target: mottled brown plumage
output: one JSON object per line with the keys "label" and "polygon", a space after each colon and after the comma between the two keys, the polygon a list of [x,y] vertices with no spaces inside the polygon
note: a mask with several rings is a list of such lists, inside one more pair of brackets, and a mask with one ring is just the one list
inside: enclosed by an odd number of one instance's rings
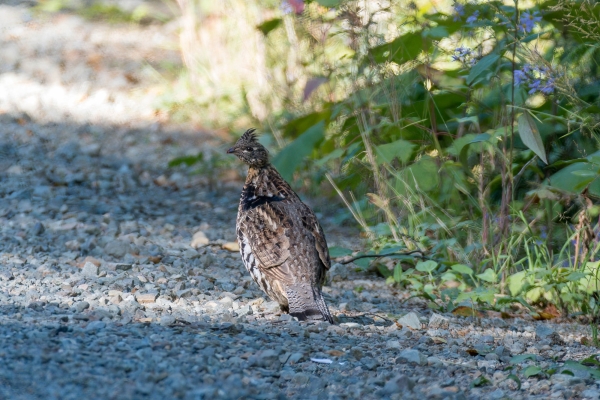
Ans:
{"label": "mottled brown plumage", "polygon": [[324,320],[334,322],[323,298],[321,290],[327,271],[330,266],[330,259],[324,234],[312,210],[302,202],[289,185],[269,162],[268,152],[256,139],[253,129],[249,129],[228,152],[234,154],[250,167],[242,192],[237,216],[237,235],[244,264],[254,280],[269,297],[280,304],[281,308],[302,320]]}

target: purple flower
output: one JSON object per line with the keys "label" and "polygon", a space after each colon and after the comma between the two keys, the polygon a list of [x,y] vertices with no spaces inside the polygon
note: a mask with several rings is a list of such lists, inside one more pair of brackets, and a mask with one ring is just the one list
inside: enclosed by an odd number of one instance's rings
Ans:
{"label": "purple flower", "polygon": [[289,2],[285,0],[283,0],[280,5],[280,9],[283,13],[284,14],[289,14],[293,12],[293,9]]}
{"label": "purple flower", "polygon": [[296,14],[300,14],[303,12],[304,8],[304,1],[302,0],[283,0],[280,6],[280,10],[285,14],[290,14],[291,12],[295,12]]}
{"label": "purple flower", "polygon": [[465,12],[465,6],[461,4],[456,2],[453,4],[454,12],[454,21],[457,21],[461,19]]}
{"label": "purple flower", "polygon": [[545,84],[540,90],[543,94],[549,95],[553,93],[555,89],[555,82],[553,78],[549,78]]}
{"label": "purple flower", "polygon": [[514,73],[514,85],[517,86],[521,85],[523,82],[527,81],[528,78],[526,74],[523,70],[515,70]]}
{"label": "purple flower", "polygon": [[458,61],[462,63],[466,63],[468,58],[472,55],[472,50],[468,48],[464,47],[459,47],[454,50],[454,55],[451,57],[453,61]]}
{"label": "purple flower", "polygon": [[531,32],[535,25],[535,23],[540,22],[542,18],[537,11],[532,14],[526,11],[521,14],[520,23],[518,27],[519,30],[526,33]]}
{"label": "purple flower", "polygon": [[533,94],[540,89],[541,85],[541,81],[540,79],[536,79],[528,85],[530,89],[528,93],[531,94]]}
{"label": "purple flower", "polygon": [[466,23],[469,24],[473,23],[477,21],[479,17],[479,11],[475,11],[472,15],[467,18]]}

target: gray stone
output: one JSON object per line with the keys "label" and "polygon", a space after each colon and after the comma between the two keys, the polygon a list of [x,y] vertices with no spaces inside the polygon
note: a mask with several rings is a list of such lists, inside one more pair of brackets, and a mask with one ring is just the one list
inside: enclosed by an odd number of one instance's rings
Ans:
{"label": "gray stone", "polygon": [[499,400],[504,398],[505,397],[505,393],[504,391],[500,389],[497,389],[495,390],[489,394],[489,398],[495,400]]}
{"label": "gray stone", "polygon": [[167,326],[174,324],[176,322],[176,318],[174,316],[170,315],[167,314],[160,317],[159,322],[160,325]]}
{"label": "gray stone", "polygon": [[556,331],[546,324],[540,323],[535,327],[536,338],[539,340],[549,340],[553,344],[561,344],[562,340],[560,336]]}
{"label": "gray stone", "polygon": [[90,322],[89,322],[85,328],[84,328],[86,332],[91,332],[100,330],[105,328],[106,324],[105,322],[101,321],[92,321]]}
{"label": "gray stone", "polygon": [[406,349],[401,351],[397,359],[399,362],[416,364],[423,365],[427,362],[427,358],[417,350],[411,349]]}
{"label": "gray stone", "polygon": [[279,355],[277,351],[270,349],[260,351],[249,359],[249,365],[255,365],[260,367],[269,368],[278,368],[280,365]]}
{"label": "gray stone", "polygon": [[391,395],[395,393],[399,393],[404,394],[410,392],[412,392],[415,385],[415,382],[405,375],[404,374],[400,374],[395,376],[391,379],[386,382],[381,392],[384,395]]}
{"label": "gray stone", "polygon": [[436,313],[432,313],[432,314],[429,321],[428,328],[431,329],[447,329],[449,328],[450,320],[447,318],[443,316]]}
{"label": "gray stone", "polygon": [[88,277],[98,277],[99,267],[90,262],[86,262],[83,267],[81,271],[82,275]]}
{"label": "gray stone", "polygon": [[40,222],[36,222],[32,228],[31,230],[31,234],[35,236],[39,236],[42,235],[45,231],[44,225]]}
{"label": "gray stone", "polygon": [[74,304],[74,308],[76,311],[76,312],[80,313],[89,308],[90,304],[86,301],[81,301]]}
{"label": "gray stone", "polygon": [[106,244],[104,248],[104,252],[108,255],[117,258],[121,258],[125,256],[125,254],[129,253],[130,249],[130,245],[122,240],[112,240]]}
{"label": "gray stone", "polygon": [[296,364],[301,361],[305,359],[303,353],[292,353],[287,360],[287,363],[290,364]]}
{"label": "gray stone", "polygon": [[375,359],[371,357],[362,357],[360,361],[366,369],[370,370],[374,370],[380,365],[378,361]]}
{"label": "gray stone", "polygon": [[592,399],[597,400],[595,399],[600,399],[600,391],[599,391],[595,389],[587,389],[581,392],[581,396],[586,399]]}

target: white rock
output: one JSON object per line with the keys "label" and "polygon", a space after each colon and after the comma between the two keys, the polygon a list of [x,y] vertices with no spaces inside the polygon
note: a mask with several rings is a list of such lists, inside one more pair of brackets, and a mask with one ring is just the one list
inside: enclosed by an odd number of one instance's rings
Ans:
{"label": "white rock", "polygon": [[436,313],[432,313],[428,325],[429,329],[448,329],[449,327],[449,323],[450,323],[449,319],[443,316]]}
{"label": "white rock", "polygon": [[417,314],[413,312],[411,312],[398,319],[397,323],[403,326],[403,327],[407,327],[416,330],[422,329],[422,325]]}
{"label": "white rock", "polygon": [[190,244],[191,247],[196,248],[202,247],[208,245],[210,241],[209,240],[205,233],[201,231],[198,231],[194,233],[192,240]]}
{"label": "white rock", "polygon": [[83,276],[90,277],[97,277],[98,275],[99,267],[88,261],[84,264],[84,266],[81,272]]}

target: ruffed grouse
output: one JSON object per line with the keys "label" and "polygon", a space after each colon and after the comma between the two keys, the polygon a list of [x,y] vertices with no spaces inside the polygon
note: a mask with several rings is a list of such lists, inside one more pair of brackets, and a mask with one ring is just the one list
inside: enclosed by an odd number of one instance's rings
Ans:
{"label": "ruffed grouse", "polygon": [[304,204],[290,186],[270,163],[268,152],[257,140],[253,129],[249,129],[242,136],[227,152],[235,155],[249,166],[247,177],[242,191],[236,224],[237,236],[244,265],[260,288],[273,300],[278,302],[282,310],[301,320],[326,320],[333,324],[333,319],[324,300],[321,290],[327,271],[330,267],[330,259],[324,234],[312,210]]}

